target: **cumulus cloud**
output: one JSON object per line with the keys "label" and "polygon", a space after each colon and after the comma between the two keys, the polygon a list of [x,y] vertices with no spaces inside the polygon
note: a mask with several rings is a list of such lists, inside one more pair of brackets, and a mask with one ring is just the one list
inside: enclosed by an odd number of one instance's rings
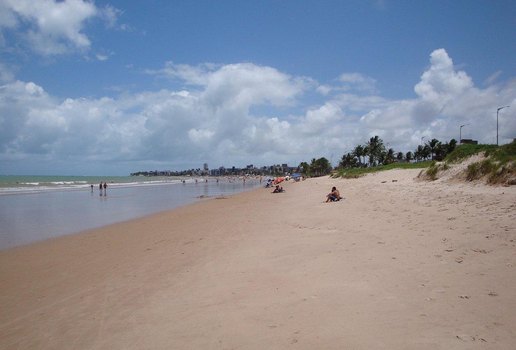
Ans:
{"label": "cumulus cloud", "polygon": [[91,45],[91,41],[83,31],[85,25],[88,20],[97,17],[104,19],[111,25],[115,24],[118,13],[113,7],[97,8],[93,2],[81,0],[58,1],[54,0],[40,0],[36,1],[26,0],[5,0],[0,3],[0,29],[2,34],[13,32],[14,38],[23,40],[31,50],[42,55],[51,55],[67,53],[76,50],[87,50]]}
{"label": "cumulus cloud", "polygon": [[[207,161],[211,167],[253,164],[260,165],[283,162],[292,164],[324,156],[336,163],[342,154],[367,141],[371,136],[378,135],[395,150],[404,152],[415,149],[423,136],[446,141],[458,137],[459,125],[468,124],[462,135],[488,144],[496,141],[496,108],[500,105],[516,105],[516,79],[503,86],[476,87],[466,72],[457,70],[444,48],[431,52],[429,65],[414,88],[417,95],[412,99],[394,100],[355,89],[335,94],[320,95],[316,93],[322,85],[306,77],[295,77],[270,67],[244,63],[221,65],[208,64],[193,66],[168,63],[162,69],[151,73],[183,83],[181,90],[166,89],[127,94],[114,98],[60,100],[48,94],[42,86],[29,82],[10,80],[0,87],[0,160],[4,163],[18,159],[64,159],[91,162],[108,161],[113,164],[131,164],[131,170],[147,170],[149,165],[160,169],[196,167]],[[513,108],[506,108],[500,118],[500,138],[502,142],[510,141],[516,133],[515,112]],[[340,82],[356,83],[362,81],[360,76],[343,75]],[[307,93],[319,96],[318,102],[304,103]]]}
{"label": "cumulus cloud", "polygon": [[420,98],[417,107],[417,112],[414,117],[424,120],[429,120],[442,111],[443,111],[447,104],[456,100],[472,89],[473,83],[470,77],[463,71],[456,71],[452,60],[444,49],[437,49],[430,56],[430,66],[428,70],[424,72],[419,83],[415,86],[414,90]]}
{"label": "cumulus cloud", "polygon": [[292,98],[308,88],[309,80],[302,78],[294,78],[271,67],[264,67],[249,63],[230,64],[226,65],[204,64],[196,66],[167,62],[164,69],[147,72],[172,79],[178,79],[189,85],[204,89],[202,94],[205,101],[213,104],[215,108],[219,108],[221,104],[227,104],[233,109],[247,108],[252,105],[267,103],[278,105],[291,103]]}

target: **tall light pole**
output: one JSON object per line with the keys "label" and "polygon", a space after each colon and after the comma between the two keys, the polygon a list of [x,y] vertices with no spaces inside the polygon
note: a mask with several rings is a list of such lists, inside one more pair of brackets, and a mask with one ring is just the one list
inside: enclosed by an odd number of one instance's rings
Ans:
{"label": "tall light pole", "polygon": [[459,140],[459,144],[462,144],[461,130],[462,128],[463,127],[467,125],[470,125],[468,124],[463,124],[465,125],[460,125],[460,133]]}
{"label": "tall light pole", "polygon": [[509,106],[503,106],[498,108],[497,109],[497,145],[499,144],[498,141],[498,119],[499,111],[505,108],[511,107]]}

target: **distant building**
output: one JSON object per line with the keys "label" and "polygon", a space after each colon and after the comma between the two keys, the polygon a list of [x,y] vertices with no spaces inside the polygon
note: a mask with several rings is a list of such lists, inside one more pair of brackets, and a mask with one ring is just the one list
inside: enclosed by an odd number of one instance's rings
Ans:
{"label": "distant building", "polygon": [[467,139],[461,139],[460,142],[460,144],[474,144],[474,145],[478,144],[478,141],[477,140]]}

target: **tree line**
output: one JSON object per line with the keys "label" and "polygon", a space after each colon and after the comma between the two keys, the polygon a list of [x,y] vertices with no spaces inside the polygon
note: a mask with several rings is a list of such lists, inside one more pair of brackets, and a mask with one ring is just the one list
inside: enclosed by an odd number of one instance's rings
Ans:
{"label": "tree line", "polygon": [[[457,147],[457,142],[454,138],[448,142],[444,143],[434,138],[423,144],[418,146],[414,151],[402,152],[395,152],[393,148],[387,149],[382,139],[378,135],[370,138],[368,142],[355,146],[353,150],[343,155],[339,163],[337,168],[348,168],[371,167],[390,164],[396,162],[407,162],[431,160],[441,161],[451,152]],[[331,164],[325,157],[317,159],[312,159],[311,163],[303,162],[299,164],[299,171],[308,176],[321,176],[329,174],[333,169]]]}

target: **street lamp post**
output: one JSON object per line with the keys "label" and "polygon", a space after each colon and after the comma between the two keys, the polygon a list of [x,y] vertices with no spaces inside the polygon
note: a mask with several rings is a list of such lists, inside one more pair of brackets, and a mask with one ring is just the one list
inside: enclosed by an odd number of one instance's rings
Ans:
{"label": "street lamp post", "polygon": [[462,128],[463,127],[467,125],[470,125],[468,124],[462,124],[464,125],[460,125],[460,133],[459,140],[459,144],[462,144],[461,130]]}
{"label": "street lamp post", "polygon": [[511,107],[509,106],[503,106],[498,108],[497,109],[497,146],[499,145],[498,138],[498,129],[499,129],[498,125],[498,121],[499,111],[505,108]]}

